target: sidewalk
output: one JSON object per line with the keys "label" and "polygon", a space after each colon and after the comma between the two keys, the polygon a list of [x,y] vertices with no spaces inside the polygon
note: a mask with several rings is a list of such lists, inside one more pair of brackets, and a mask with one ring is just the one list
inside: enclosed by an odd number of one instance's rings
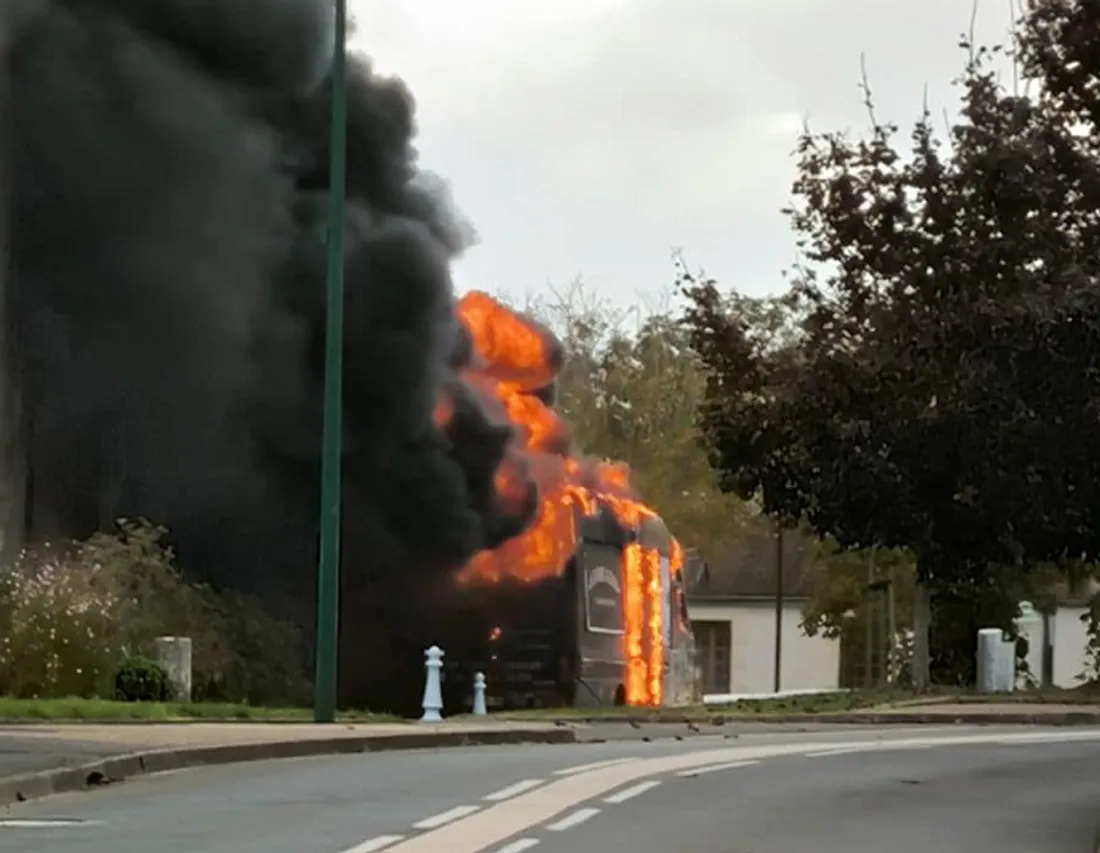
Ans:
{"label": "sidewalk", "polygon": [[190,767],[247,761],[396,750],[527,743],[575,743],[575,729],[550,722],[465,721],[435,724],[407,723],[377,724],[338,723],[329,725],[285,723],[273,724],[235,723],[97,724],[91,723],[0,726],[0,805],[115,782],[132,776]]}

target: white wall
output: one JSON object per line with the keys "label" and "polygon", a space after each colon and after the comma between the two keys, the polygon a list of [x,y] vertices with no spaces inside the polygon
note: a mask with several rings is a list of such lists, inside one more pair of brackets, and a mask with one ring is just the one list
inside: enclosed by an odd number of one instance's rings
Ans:
{"label": "white wall", "polygon": [[[731,627],[730,693],[766,693],[774,690],[775,628],[775,604],[764,602],[727,604],[689,603],[689,616],[694,621],[728,621]],[[781,690],[822,690],[837,689],[839,685],[840,641],[804,635],[799,626],[802,607],[801,602],[784,603],[781,652],[782,657]]]}
{"label": "white wall", "polygon": [[1078,677],[1086,668],[1085,648],[1088,640],[1085,623],[1081,621],[1081,617],[1086,611],[1085,607],[1059,606],[1051,621],[1052,625],[1053,667],[1052,679],[1055,687],[1072,688],[1080,686],[1082,682]]}

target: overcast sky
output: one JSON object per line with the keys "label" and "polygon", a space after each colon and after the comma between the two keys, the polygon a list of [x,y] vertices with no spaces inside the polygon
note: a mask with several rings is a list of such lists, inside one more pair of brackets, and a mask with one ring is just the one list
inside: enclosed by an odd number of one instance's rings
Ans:
{"label": "overcast sky", "polygon": [[[817,130],[866,129],[867,121],[858,90],[861,52],[865,55],[881,118],[909,123],[918,115],[926,86],[934,111],[954,108],[956,96],[951,81],[965,59],[956,42],[970,22],[972,0],[566,0],[515,2],[500,0],[349,0],[359,28],[354,47],[372,57],[380,69],[403,77],[417,97],[422,165],[450,182],[457,204],[479,231],[480,243],[455,265],[456,285],[524,295],[583,277],[589,287],[623,304],[660,290],[670,279],[670,254],[675,247],[724,283],[758,295],[781,288],[780,272],[794,260],[791,234],[778,210],[787,201],[793,172],[790,151],[803,117]],[[979,38],[999,41],[1010,25],[1010,0],[987,0],[977,11]]]}

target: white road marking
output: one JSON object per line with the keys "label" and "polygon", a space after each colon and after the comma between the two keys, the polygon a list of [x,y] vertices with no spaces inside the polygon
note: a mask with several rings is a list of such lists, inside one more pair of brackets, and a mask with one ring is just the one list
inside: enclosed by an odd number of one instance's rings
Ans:
{"label": "white road marking", "polygon": [[679,771],[676,775],[682,778],[693,778],[696,776],[754,765],[760,762],[756,760],[748,760],[746,761],[736,761],[710,765]]}
{"label": "white road marking", "polygon": [[620,758],[588,763],[554,771],[554,775],[561,776],[567,776],[594,770],[621,765],[639,760],[636,758]]}
{"label": "white road marking", "polygon": [[382,835],[371,839],[367,840],[344,851],[341,853],[375,853],[391,845],[403,840],[404,836],[400,835]]}
{"label": "white road marking", "polygon": [[854,747],[842,747],[812,752],[805,753],[804,757],[809,758],[824,757],[870,751],[867,747],[859,746]]}
{"label": "white road marking", "polygon": [[521,838],[497,850],[496,853],[522,853],[539,844],[539,838]]}
{"label": "white road marking", "polygon": [[583,808],[575,811],[564,818],[551,824],[547,825],[547,829],[555,832],[568,830],[586,821],[599,814],[600,810],[597,808]]}
{"label": "white road marking", "polygon": [[41,819],[0,819],[0,828],[27,829],[37,829],[83,827],[102,825],[102,821],[85,820],[66,818],[58,818],[52,819],[45,818]]}
{"label": "white road marking", "polygon": [[604,802],[611,804],[620,804],[644,793],[661,784],[660,780],[649,780],[635,785],[620,791],[612,795],[605,797]]}
{"label": "white road marking", "polygon": [[[843,746],[837,740],[824,739],[695,750],[674,754],[631,759],[611,764],[602,761],[595,769],[571,768],[540,788],[497,803],[443,827],[411,837],[388,849],[385,853],[480,853],[560,816],[581,805],[638,781],[694,768],[727,762],[799,755]],[[850,740],[847,745],[890,751],[902,746],[923,746],[991,744],[1006,740],[1015,742],[1035,735],[1031,731],[1014,735],[1001,730],[927,735],[910,738]],[[1100,741],[1100,726],[1087,731],[1050,733],[1050,737],[1065,741]]]}
{"label": "white road marking", "polygon": [[457,820],[468,816],[479,810],[480,806],[474,806],[465,805],[458,806],[420,821],[414,824],[412,828],[424,830],[435,829]]}
{"label": "white road marking", "polygon": [[483,797],[485,801],[495,802],[507,799],[535,788],[544,783],[542,779],[525,779]]}
{"label": "white road marking", "polygon": [[994,742],[999,745],[1022,745],[1069,742],[1095,739],[1095,729],[1086,731],[1062,731],[1034,733],[1031,732],[1004,736]]}

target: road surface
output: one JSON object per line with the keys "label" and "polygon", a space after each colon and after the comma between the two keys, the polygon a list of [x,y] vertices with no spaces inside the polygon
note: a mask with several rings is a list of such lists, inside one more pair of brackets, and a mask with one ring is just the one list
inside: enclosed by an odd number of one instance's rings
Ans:
{"label": "road surface", "polygon": [[572,745],[494,747],[301,759],[223,766],[134,779],[93,792],[58,796],[13,806],[0,819],[0,853],[373,853],[863,853],[1089,853],[1100,819],[1100,730],[934,727],[853,729],[619,740]]}

